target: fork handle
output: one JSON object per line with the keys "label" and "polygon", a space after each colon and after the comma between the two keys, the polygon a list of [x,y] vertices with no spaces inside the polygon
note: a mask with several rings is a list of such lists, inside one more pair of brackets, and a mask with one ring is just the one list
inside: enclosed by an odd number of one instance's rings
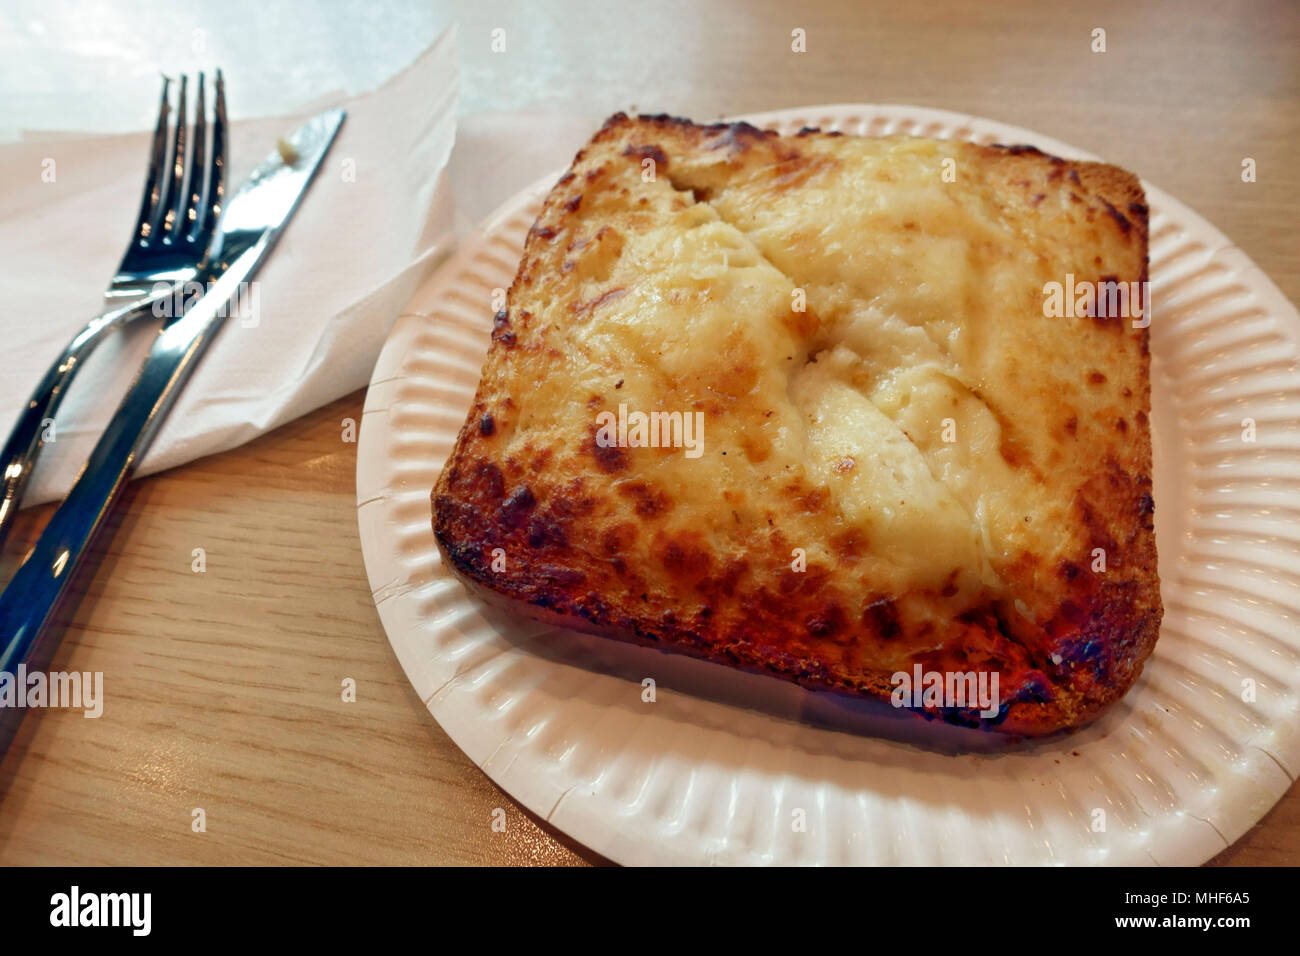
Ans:
{"label": "fork handle", "polygon": [[155,303],[172,296],[174,291],[168,289],[131,304],[103,313],[94,319],[73,339],[49,368],[25,405],[0,454],[0,547],[2,547],[20,505],[22,496],[42,448],[46,422],[52,420],[76,373],[96,347],[113,329],[153,310]]}
{"label": "fork handle", "polygon": [[167,319],[133,381],[66,498],[55,511],[33,547],[0,595],[0,672],[14,673],[16,666],[26,660],[38,638],[63,601],[77,570],[177,397],[208,345],[223,323],[230,302],[241,283],[253,273],[279,232],[269,228],[227,268],[221,277],[183,316]]}
{"label": "fork handle", "polygon": [[[73,487],[49,521],[36,543],[0,595],[0,671],[10,672],[28,656],[36,640],[65,597],[74,574],[122,492],[221,320],[211,321],[197,336],[182,319],[166,326],[159,333],[136,378],[95,447]],[[200,304],[194,311],[210,311]]]}

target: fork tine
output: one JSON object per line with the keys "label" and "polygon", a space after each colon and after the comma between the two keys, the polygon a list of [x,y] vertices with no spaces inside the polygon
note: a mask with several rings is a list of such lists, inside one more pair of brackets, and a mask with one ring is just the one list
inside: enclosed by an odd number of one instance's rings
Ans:
{"label": "fork tine", "polygon": [[192,140],[185,178],[185,204],[184,215],[179,229],[184,231],[185,242],[193,243],[200,237],[200,205],[203,200],[206,179],[210,172],[205,165],[206,135],[205,76],[201,70],[198,76],[195,116],[192,132]]}
{"label": "fork tine", "polygon": [[170,79],[164,75],[163,80],[161,98],[150,154],[140,211],[138,216],[135,234],[135,242],[146,242],[153,233],[153,213],[157,206],[160,193],[159,177],[164,159],[169,110],[169,99]]}
{"label": "fork tine", "polygon": [[167,187],[163,194],[163,203],[158,211],[163,216],[158,226],[164,236],[170,239],[182,216],[181,209],[184,199],[184,183],[187,141],[186,129],[187,123],[187,75],[181,74],[172,146],[167,179]]}
{"label": "fork tine", "polygon": [[215,102],[212,129],[212,152],[207,169],[200,229],[201,235],[206,236],[211,234],[217,226],[223,206],[226,186],[227,163],[226,106],[222,71],[218,69],[215,76]]}

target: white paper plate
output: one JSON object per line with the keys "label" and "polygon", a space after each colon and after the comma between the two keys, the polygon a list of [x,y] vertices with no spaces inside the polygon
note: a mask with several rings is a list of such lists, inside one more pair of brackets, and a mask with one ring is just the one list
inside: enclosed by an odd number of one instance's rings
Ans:
{"label": "white paper plate", "polygon": [[[558,171],[510,201],[422,288],[395,326],[373,373],[361,429],[357,477],[360,532],[371,588],[390,641],[411,682],[443,729],[491,778],[519,802],[590,848],[622,863],[937,864],[1197,864],[1236,840],[1285,793],[1300,765],[1300,383],[1296,370],[1300,316],[1265,275],[1208,222],[1149,184],[1156,519],[1165,615],[1161,640],[1138,685],[1097,723],[1073,735],[1018,744],[873,710],[767,678],[518,620],[478,603],[441,567],[431,530],[429,494],[471,401],[489,340],[493,290],[511,284],[525,235]],[[1026,130],[946,112],[903,106],[833,106],[749,116],[751,122],[790,133],[806,125],[868,135],[896,133],[1035,145],[1051,153],[1086,160],[1089,154]],[[657,701],[642,702],[642,677],[657,681]],[[1256,421],[1257,441],[1241,440],[1246,417]],[[1243,702],[1243,681],[1254,681],[1255,700]]]}

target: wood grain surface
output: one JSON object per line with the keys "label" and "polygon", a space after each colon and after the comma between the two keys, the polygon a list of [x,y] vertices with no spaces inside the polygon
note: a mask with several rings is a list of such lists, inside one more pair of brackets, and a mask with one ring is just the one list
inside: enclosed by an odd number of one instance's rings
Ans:
{"label": "wood grain surface", "polygon": [[[83,581],[49,665],[55,670],[103,671],[106,703],[102,719],[54,709],[27,716],[0,766],[0,864],[334,863],[566,864],[603,861],[513,804],[440,731],[406,681],[381,628],[362,567],[354,498],[355,444],[344,441],[344,419],[362,420],[359,391],[243,447],[136,483],[96,572]],[[569,1],[547,4],[439,4],[444,21],[459,20],[464,77],[461,109],[639,109],[710,119],[726,114],[837,102],[904,102],[971,113],[1028,127],[1098,153],[1172,193],[1217,225],[1268,273],[1292,301],[1300,301],[1296,229],[1300,215],[1300,7],[1291,2],[1104,3],[721,3],[587,4]],[[1214,863],[1300,864],[1300,789],[1293,787],[1273,811]],[[6,576],[50,512],[47,506],[23,513],[0,566]],[[507,29],[508,53],[490,51],[491,29]],[[791,30],[806,30],[807,53],[790,52]],[[1106,29],[1107,52],[1091,52],[1091,30]],[[1241,162],[1256,159],[1258,181],[1242,183]],[[356,702],[341,699],[346,678],[356,681]],[[491,828],[495,808],[505,810],[505,833]],[[206,832],[193,830],[194,810],[204,810]],[[206,570],[192,570],[197,548],[203,549]]]}

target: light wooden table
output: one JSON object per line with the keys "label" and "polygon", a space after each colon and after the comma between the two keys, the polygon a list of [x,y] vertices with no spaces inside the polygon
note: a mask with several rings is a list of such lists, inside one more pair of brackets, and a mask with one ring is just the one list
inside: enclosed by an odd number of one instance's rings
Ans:
{"label": "light wooden table", "polygon": [[[123,521],[53,657],[53,669],[104,672],[107,702],[103,719],[49,710],[25,722],[0,769],[0,863],[570,863],[600,860],[514,805],[440,732],[406,681],[379,625],[362,566],[354,507],[355,445],[342,442],[342,419],[360,420],[363,395],[357,392],[240,449],[136,483]],[[861,101],[911,103],[973,113],[1025,126],[1089,149],[1136,171],[1197,209],[1232,237],[1295,301],[1300,301],[1296,229],[1300,213],[1300,14],[1293,3],[923,3],[868,5],[700,4],[661,0],[654,4],[468,5],[438,13],[461,20],[465,110],[543,108],[668,111],[700,118],[792,106]],[[1300,864],[1300,790],[1294,787],[1271,813],[1215,862],[1238,864]],[[30,542],[49,508],[24,513],[8,554]],[[507,29],[508,54],[490,52],[490,30]],[[807,30],[807,54],[788,52],[794,28]],[[1241,159],[1257,160],[1258,182],[1241,183]],[[1107,30],[1107,53],[1090,52],[1092,28]],[[495,807],[507,810],[507,832],[491,831]],[[343,679],[356,680],[356,703],[341,700]],[[191,571],[194,548],[206,553],[206,572]],[[192,832],[194,809],[206,813],[206,833]]]}

